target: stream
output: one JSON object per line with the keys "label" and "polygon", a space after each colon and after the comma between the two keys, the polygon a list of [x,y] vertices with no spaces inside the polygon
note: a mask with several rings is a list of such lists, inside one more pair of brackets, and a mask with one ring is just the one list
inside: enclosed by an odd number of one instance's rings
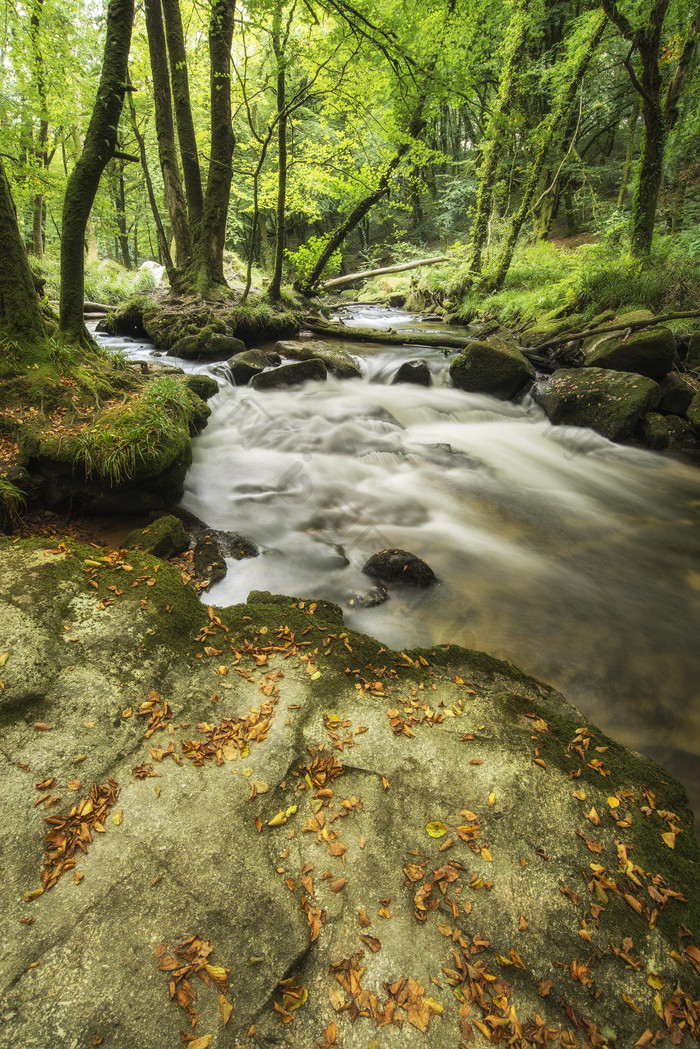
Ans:
{"label": "stream", "polygon": [[[240,532],[261,546],[260,558],[229,563],[228,576],[205,596],[218,606],[241,602],[252,589],[333,600],[343,607],[346,623],[396,648],[453,641],[506,659],[556,687],[607,733],[658,761],[686,783],[692,807],[700,813],[700,528],[700,470],[672,456],[612,443],[583,428],[552,427],[534,403],[516,405],[452,388],[446,359],[440,349],[343,343],[362,366],[363,378],[312,383],[278,392],[231,386],[225,364],[196,365],[172,359],[187,370],[208,371],[221,383],[207,428],[193,441],[194,457],[182,505],[215,528]],[[427,560],[441,582],[430,591],[391,587],[389,601],[368,608],[373,585],[360,569],[370,555],[389,546],[405,549]],[[339,312],[347,324],[437,331],[440,326],[394,309],[359,306]],[[390,383],[401,362],[424,358],[432,373],[432,387]],[[102,338],[108,346],[124,346],[132,357],[149,359],[153,347],[123,339]]]}

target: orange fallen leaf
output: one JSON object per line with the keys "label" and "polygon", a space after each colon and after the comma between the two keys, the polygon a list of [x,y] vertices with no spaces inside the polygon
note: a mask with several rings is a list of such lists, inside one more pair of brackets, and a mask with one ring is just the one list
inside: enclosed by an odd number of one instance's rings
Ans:
{"label": "orange fallen leaf", "polygon": [[335,879],[331,882],[329,887],[332,892],[337,893],[341,892],[346,885],[347,879],[343,877]]}
{"label": "orange fallen leaf", "polygon": [[224,1027],[228,1022],[233,1010],[232,1006],[223,994],[218,996],[218,1002],[223,1021]]}

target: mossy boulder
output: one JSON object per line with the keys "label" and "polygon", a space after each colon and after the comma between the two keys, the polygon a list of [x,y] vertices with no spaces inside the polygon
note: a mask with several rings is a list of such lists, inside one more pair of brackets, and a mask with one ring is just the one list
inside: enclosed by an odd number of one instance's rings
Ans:
{"label": "mossy boulder", "polygon": [[684,415],[695,397],[700,391],[700,385],[690,377],[683,375],[678,372],[672,371],[661,380],[660,385],[661,396],[658,405],[658,410],[670,414]]}
{"label": "mossy boulder", "polygon": [[256,375],[262,372],[271,363],[268,357],[261,349],[253,348],[231,358],[228,362],[229,371],[236,385],[245,385]]}
{"label": "mossy boulder", "polygon": [[655,412],[644,414],[637,424],[634,433],[650,450],[662,450],[668,447],[670,440],[667,420],[665,416]]}
{"label": "mossy boulder", "polygon": [[505,400],[515,395],[530,381],[536,377],[535,369],[516,347],[495,346],[475,340],[454,358],[450,365],[450,373],[453,383],[459,388],[468,392],[483,393]]}
{"label": "mossy boulder", "polygon": [[197,396],[205,401],[214,396],[219,391],[219,385],[215,379],[208,375],[202,374],[190,374],[184,380],[186,386]]}
{"label": "mossy boulder", "polygon": [[[326,602],[254,593],[245,605],[208,609],[174,567],[138,550],[124,555],[69,543],[59,552],[40,543],[0,541],[0,620],[3,624],[2,791],[4,932],[0,947],[3,988],[3,1040],[7,1046],[174,1047],[189,1019],[170,996],[169,977],[195,939],[194,959],[229,969],[227,994],[197,979],[198,1039],[249,1046],[252,1026],[259,1046],[314,1046],[325,1030],[327,1043],[364,1049],[375,1040],[388,1049],[454,1049],[459,1042],[519,1044],[629,1049],[641,1041],[684,1045],[698,1039],[700,903],[700,855],[683,787],[671,774],[608,737],[554,690],[495,657],[454,645],[396,652],[344,626],[338,608]],[[106,808],[85,816],[73,857],[51,847],[36,785],[50,779],[51,820],[64,820],[92,792]],[[279,1011],[291,979],[309,995],[283,1027]],[[219,1007],[233,1007],[225,1029]]]}
{"label": "mossy boulder", "polygon": [[695,432],[700,435],[700,393],[693,398],[693,399],[686,412],[686,417],[692,426]]}
{"label": "mossy boulder", "polygon": [[127,549],[137,547],[160,558],[168,558],[179,554],[188,549],[189,545],[189,539],[182,523],[178,518],[172,515],[164,515],[145,528],[133,531],[127,535],[124,541],[124,545]]}
{"label": "mossy boulder", "polygon": [[685,360],[685,364],[688,369],[692,371],[700,371],[700,332],[696,332],[691,335]]}
{"label": "mossy boulder", "polygon": [[251,385],[255,388],[260,390],[282,388],[303,383],[309,381],[324,381],[327,377],[326,365],[322,361],[315,359],[280,366],[255,375],[251,380]]}
{"label": "mossy boulder", "polygon": [[608,369],[558,369],[548,381],[538,381],[532,389],[533,398],[541,406],[552,423],[590,428],[613,441],[620,441],[630,436],[639,420],[655,406],[659,393],[658,384],[645,376]]}
{"label": "mossy boulder", "polygon": [[358,363],[348,352],[318,340],[310,342],[304,342],[293,340],[281,340],[276,343],[274,348],[277,353],[284,357],[300,361],[318,360],[323,362],[327,369],[340,378],[351,378],[361,376],[361,370]]}
{"label": "mossy boulder", "polygon": [[624,372],[633,372],[654,379],[660,379],[671,370],[676,359],[676,348],[674,336],[670,329],[662,327],[651,327],[633,334],[626,338],[618,334],[613,334],[597,341],[594,347],[587,352],[584,367],[612,369]]}

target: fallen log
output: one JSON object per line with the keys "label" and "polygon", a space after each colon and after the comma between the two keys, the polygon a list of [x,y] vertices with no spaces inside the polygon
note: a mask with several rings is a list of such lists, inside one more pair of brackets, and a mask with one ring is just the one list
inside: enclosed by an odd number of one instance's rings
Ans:
{"label": "fallen log", "polygon": [[632,331],[665,323],[672,320],[700,317],[700,310],[694,310],[661,315],[652,319],[628,323],[613,323],[595,328],[588,328],[577,331],[570,331],[537,345],[537,350],[540,351],[572,341],[580,340],[601,334],[613,333],[617,331]]}
{"label": "fallen log", "polygon": [[115,309],[115,307],[104,304],[89,301],[85,301],[83,305],[83,313],[101,313],[105,314],[110,312]]}
{"label": "fallen log", "polygon": [[[381,330],[365,327],[354,327],[322,322],[315,318],[305,317],[304,326],[312,332],[329,337],[362,342],[372,342],[393,345],[426,346],[447,349],[464,349],[479,339],[442,333],[397,331],[395,329]],[[551,369],[557,367],[540,356],[538,350],[518,347],[523,355],[534,364]]]}
{"label": "fallen log", "polygon": [[432,265],[449,261],[449,256],[440,256],[426,259],[416,260],[409,262],[346,275],[324,281],[322,286],[325,290],[360,280],[364,280],[390,273],[400,272],[426,265]]}

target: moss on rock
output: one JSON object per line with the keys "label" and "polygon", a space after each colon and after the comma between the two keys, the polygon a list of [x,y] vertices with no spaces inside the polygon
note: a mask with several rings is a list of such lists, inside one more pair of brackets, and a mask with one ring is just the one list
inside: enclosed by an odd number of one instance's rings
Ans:
{"label": "moss on rock", "polygon": [[450,374],[454,384],[464,391],[488,394],[505,400],[514,395],[525,386],[527,382],[535,378],[536,373],[533,367],[516,347],[493,346],[483,342],[474,341],[453,359],[450,365]]}

